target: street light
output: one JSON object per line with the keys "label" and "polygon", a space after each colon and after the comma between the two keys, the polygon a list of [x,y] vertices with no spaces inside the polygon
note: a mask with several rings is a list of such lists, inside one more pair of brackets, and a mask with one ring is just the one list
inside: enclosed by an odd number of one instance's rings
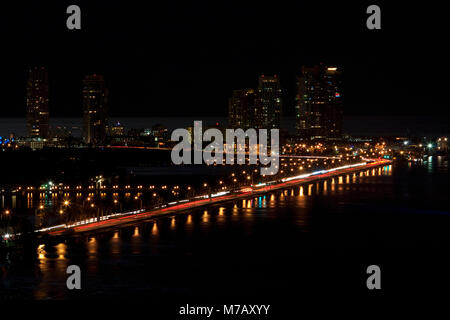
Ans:
{"label": "street light", "polygon": [[135,200],[139,200],[140,202],[140,209],[142,209],[142,199],[140,197],[136,196],[134,198]]}
{"label": "street light", "polygon": [[211,186],[210,188],[206,182],[203,184],[203,185],[207,191],[207,192],[209,196],[210,198],[211,196]]}
{"label": "street light", "polygon": [[115,206],[116,205],[119,205],[119,211],[122,212],[122,203],[121,203],[116,199],[115,198],[113,202]]}

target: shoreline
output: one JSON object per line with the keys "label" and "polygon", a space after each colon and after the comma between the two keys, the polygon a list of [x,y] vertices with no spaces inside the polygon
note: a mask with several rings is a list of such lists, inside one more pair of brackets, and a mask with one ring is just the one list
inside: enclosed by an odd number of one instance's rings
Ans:
{"label": "shoreline", "polygon": [[155,218],[202,207],[252,197],[288,187],[307,183],[311,183],[345,174],[353,173],[381,166],[392,164],[390,160],[382,160],[378,159],[370,162],[361,163],[338,168],[330,169],[294,177],[285,178],[278,182],[272,184],[266,183],[251,186],[242,188],[239,191],[219,193],[213,197],[213,195],[197,197],[204,199],[194,200],[181,200],[172,205],[158,208],[137,210],[130,214],[124,214],[120,217],[103,219],[95,218],[89,220],[97,219],[94,221],[69,227],[62,225],[42,233],[41,235],[60,236],[81,234],[94,231],[132,224]]}

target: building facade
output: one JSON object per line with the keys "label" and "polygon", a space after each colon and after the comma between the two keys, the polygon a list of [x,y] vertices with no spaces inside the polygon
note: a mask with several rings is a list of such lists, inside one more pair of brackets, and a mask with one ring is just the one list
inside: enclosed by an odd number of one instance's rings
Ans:
{"label": "building facade", "polygon": [[107,91],[104,79],[102,75],[93,74],[85,77],[83,81],[82,95],[83,111],[83,139],[86,144],[98,145],[104,143],[107,137],[108,120],[107,113]]}
{"label": "building facade", "polygon": [[233,90],[232,96],[229,100],[229,127],[234,129],[241,128],[245,130],[249,128],[256,128],[259,126],[258,121],[258,110],[256,104],[256,93],[254,89],[245,89],[241,90]]}
{"label": "building facade", "polygon": [[258,119],[257,120],[259,128],[272,129],[280,129],[281,123],[282,97],[282,91],[278,75],[273,76],[261,75],[259,79],[257,94],[256,106]]}
{"label": "building facade", "polygon": [[39,68],[35,67],[29,71],[29,75],[27,85],[27,97],[26,104],[27,108],[26,112],[27,126],[27,132],[29,137],[34,138],[40,138],[47,139],[49,132],[49,97],[48,74],[46,69],[42,67]]}
{"label": "building facade", "polygon": [[125,135],[125,128],[120,122],[116,122],[111,128],[111,136],[120,137]]}
{"label": "building facade", "polygon": [[336,140],[341,139],[342,135],[343,109],[341,86],[341,72],[335,67],[327,67],[322,65],[318,65],[311,68],[303,66],[301,74],[297,79],[296,112],[296,128],[298,136],[303,140]]}

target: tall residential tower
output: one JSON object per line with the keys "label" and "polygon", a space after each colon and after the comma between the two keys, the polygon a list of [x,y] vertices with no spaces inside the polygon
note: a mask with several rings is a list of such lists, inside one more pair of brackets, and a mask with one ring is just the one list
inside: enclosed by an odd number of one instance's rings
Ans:
{"label": "tall residential tower", "polygon": [[82,95],[83,107],[83,138],[85,143],[96,145],[104,143],[106,139],[107,135],[108,120],[107,115],[107,92],[104,79],[102,75],[93,74],[85,77],[83,81]]}
{"label": "tall residential tower", "polygon": [[259,78],[259,82],[257,94],[258,94],[257,101],[257,105],[259,121],[259,127],[269,129],[280,129],[281,123],[281,118],[282,100],[281,102],[282,92],[281,87],[279,79],[277,75],[269,76],[261,75]]}
{"label": "tall residential tower", "polygon": [[326,67],[321,64],[311,68],[303,67],[301,74],[297,79],[296,112],[296,127],[298,136],[304,140],[318,140],[316,139],[336,140],[342,138],[342,124],[343,118],[342,97],[340,76],[341,72],[335,67]]}
{"label": "tall residential tower", "polygon": [[258,127],[258,111],[256,107],[256,93],[254,89],[245,89],[243,90],[233,90],[232,96],[229,100],[229,127],[234,129],[241,128],[245,130]]}
{"label": "tall residential tower", "polygon": [[42,67],[39,68],[35,67],[29,71],[29,75],[27,85],[27,100],[26,102],[27,106],[26,115],[28,136],[34,138],[48,138],[49,128],[49,103],[48,74],[46,69]]}

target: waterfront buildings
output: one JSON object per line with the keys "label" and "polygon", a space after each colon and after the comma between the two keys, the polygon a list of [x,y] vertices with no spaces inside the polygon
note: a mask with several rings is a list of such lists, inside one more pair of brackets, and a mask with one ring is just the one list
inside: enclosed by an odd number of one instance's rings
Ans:
{"label": "waterfront buildings", "polygon": [[311,68],[309,67],[302,67],[301,75],[297,78],[296,113],[296,128],[299,138],[303,140],[339,140],[342,136],[342,126],[343,110],[341,86],[341,82],[340,78],[341,74],[337,67],[327,67],[323,65],[317,65]]}
{"label": "waterfront buildings", "polygon": [[281,108],[282,104],[281,99],[282,93],[278,75],[270,76],[261,75],[259,78],[258,89],[246,89],[234,90],[229,101],[229,128],[241,128],[245,130],[249,128],[253,128],[280,129]]}
{"label": "waterfront buildings", "polygon": [[259,118],[258,120],[260,128],[273,129],[280,129],[281,116],[282,102],[282,92],[279,77],[276,75],[272,76],[262,75],[259,77],[257,104]]}
{"label": "waterfront buildings", "polygon": [[29,71],[29,75],[27,83],[26,116],[27,130],[28,137],[37,139],[41,138],[45,139],[48,138],[49,130],[49,99],[48,78],[48,74],[46,69],[42,67],[35,67]]}
{"label": "waterfront buildings", "polygon": [[83,110],[83,141],[87,144],[97,145],[105,142],[107,135],[108,122],[107,113],[107,92],[104,79],[102,75],[95,74],[86,76],[83,82],[82,94]]}
{"label": "waterfront buildings", "polygon": [[120,137],[125,135],[125,128],[120,122],[116,122],[111,128],[111,136],[116,137]]}
{"label": "waterfront buildings", "polygon": [[245,130],[249,128],[257,128],[259,124],[258,121],[258,109],[256,104],[257,100],[256,97],[256,93],[254,89],[245,89],[241,90],[233,90],[232,96],[229,100],[229,127],[234,129],[241,128]]}

